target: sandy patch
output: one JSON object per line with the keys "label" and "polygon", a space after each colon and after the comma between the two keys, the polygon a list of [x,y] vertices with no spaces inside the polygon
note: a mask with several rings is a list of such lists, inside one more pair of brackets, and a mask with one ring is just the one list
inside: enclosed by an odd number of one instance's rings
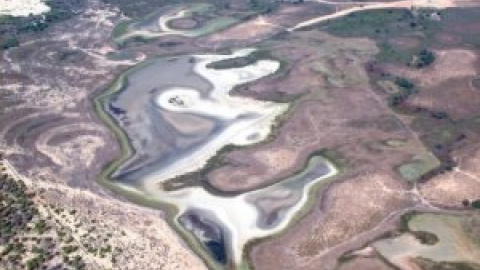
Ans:
{"label": "sandy patch", "polygon": [[386,68],[393,73],[419,82],[419,87],[429,87],[436,86],[450,79],[461,77],[472,76],[476,75],[477,72],[475,66],[477,58],[476,54],[473,51],[456,49],[457,50],[447,50],[435,51],[436,59],[432,66],[420,69],[410,68],[402,66],[390,66]]}
{"label": "sandy patch", "polygon": [[50,7],[44,3],[46,2],[42,0],[0,0],[0,15],[7,15],[24,17],[30,15],[30,14],[35,15],[41,14],[49,11]]}

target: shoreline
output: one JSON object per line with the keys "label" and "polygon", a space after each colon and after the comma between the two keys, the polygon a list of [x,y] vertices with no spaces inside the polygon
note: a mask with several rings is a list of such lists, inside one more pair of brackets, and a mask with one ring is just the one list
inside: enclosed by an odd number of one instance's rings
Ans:
{"label": "shoreline", "polygon": [[[160,202],[152,196],[140,194],[134,190],[128,190],[111,181],[111,174],[130,157],[134,154],[134,150],[129,139],[127,134],[116,124],[115,119],[108,114],[104,109],[104,102],[107,97],[115,93],[123,90],[126,84],[126,76],[152,62],[158,58],[153,58],[139,64],[125,71],[115,79],[110,87],[94,96],[93,101],[96,115],[101,119],[114,134],[120,145],[121,154],[106,164],[99,175],[96,180],[102,186],[136,204],[144,206],[163,210],[165,212],[166,220],[171,227],[178,233],[192,250],[196,254],[200,257],[209,268],[214,269],[221,269],[232,267],[240,269],[250,269],[250,263],[248,259],[244,259],[247,252],[246,248],[249,242],[264,239],[265,237],[254,238],[248,241],[241,253],[243,258],[237,265],[230,260],[228,261],[234,265],[220,265],[212,259],[210,255],[192,233],[182,228],[175,219],[179,212],[178,206],[167,202]],[[290,227],[291,223],[296,221],[307,213],[311,209],[312,203],[312,193],[316,193],[320,188],[334,179],[338,172],[337,165],[322,155],[320,156],[328,161],[334,168],[333,175],[329,174],[321,181],[312,184],[305,192],[306,201],[304,205],[300,205],[298,211],[294,212],[292,218],[286,221],[285,227],[272,235],[280,233]],[[301,172],[304,168],[295,173]],[[223,149],[229,146],[224,146]],[[208,189],[204,189],[208,192]]]}

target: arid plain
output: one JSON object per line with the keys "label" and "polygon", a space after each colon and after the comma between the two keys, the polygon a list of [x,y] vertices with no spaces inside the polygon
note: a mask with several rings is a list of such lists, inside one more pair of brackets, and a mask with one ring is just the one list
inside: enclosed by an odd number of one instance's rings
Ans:
{"label": "arid plain", "polygon": [[[0,12],[1,39],[0,94],[1,208],[0,268],[11,269],[400,269],[480,269],[480,166],[480,2],[472,0],[377,1],[273,1],[221,0],[205,2],[94,0],[51,1],[49,10],[33,0],[31,6],[12,6]],[[39,14],[20,17],[37,8]]]}

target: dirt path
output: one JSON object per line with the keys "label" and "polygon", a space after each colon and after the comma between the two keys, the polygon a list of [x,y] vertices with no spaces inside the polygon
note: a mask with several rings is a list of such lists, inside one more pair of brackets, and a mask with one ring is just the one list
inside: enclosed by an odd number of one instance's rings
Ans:
{"label": "dirt path", "polygon": [[[350,14],[355,12],[368,10],[372,10],[392,8],[399,8],[426,7],[442,9],[444,8],[457,6],[455,4],[455,0],[442,0],[438,1],[426,0],[403,0],[405,1],[400,1],[384,3],[380,2],[368,2],[362,3],[358,6],[338,11],[332,14],[320,16],[316,18],[310,19],[302,22],[286,30],[293,31],[333,19],[339,18]],[[336,2],[320,0],[313,0],[316,2],[320,3],[333,5],[338,6],[346,3],[344,2]]]}

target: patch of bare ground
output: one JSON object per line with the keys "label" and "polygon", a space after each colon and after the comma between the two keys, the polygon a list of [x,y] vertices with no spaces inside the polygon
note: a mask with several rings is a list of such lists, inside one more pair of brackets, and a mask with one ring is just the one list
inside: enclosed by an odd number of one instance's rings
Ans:
{"label": "patch of bare ground", "polygon": [[[293,44],[275,48],[275,53],[285,58],[297,59],[286,77],[277,81],[266,80],[239,91],[244,95],[260,96],[268,99],[269,96],[304,94],[297,103],[288,119],[280,128],[272,141],[254,148],[236,150],[226,155],[222,161],[223,166],[210,172],[208,179],[211,185],[220,190],[229,191],[238,191],[252,189],[278,181],[302,167],[309,155],[320,149],[341,149],[342,153],[354,153],[358,163],[385,164],[396,166],[407,160],[410,156],[425,150],[400,121],[396,119],[385,105],[383,100],[379,100],[375,94],[369,90],[368,79],[363,68],[364,61],[375,53],[375,47],[367,41],[359,39],[341,40],[328,36],[323,36],[323,41],[320,33],[309,33],[304,36],[315,36],[324,43],[313,44],[317,47]],[[410,141],[400,146],[386,151],[388,140]],[[377,154],[382,151],[386,152],[390,151],[390,155]]]}
{"label": "patch of bare ground", "polygon": [[473,7],[479,7],[479,5],[478,1],[474,0],[453,0],[452,2],[454,3],[456,7],[466,8]]}
{"label": "patch of bare ground", "polygon": [[411,68],[404,66],[392,65],[388,65],[385,70],[395,75],[406,77],[418,82],[420,87],[437,87],[442,83],[452,79],[462,77],[475,76],[477,72],[475,66],[477,58],[476,54],[472,51],[468,50],[457,49],[453,50],[447,50],[435,51],[436,60],[431,67],[420,69]]}
{"label": "patch of bare ground", "polygon": [[[5,95],[3,99],[6,106],[2,107],[0,134],[3,138],[0,147],[11,161],[28,176],[37,177],[45,177],[46,181],[52,181],[99,190],[91,179],[100,171],[102,165],[118,152],[118,148],[113,137],[93,114],[90,99],[94,92],[106,86],[114,77],[114,73],[126,67],[126,62],[108,61],[102,53],[113,26],[112,21],[118,20],[118,13],[113,9],[109,9],[93,2],[86,12],[65,23],[52,26],[41,38],[25,43],[18,48],[8,50],[4,56],[6,65],[2,65],[0,81]],[[51,138],[69,134],[68,140],[58,141]],[[16,77],[5,74],[18,74]]]}
{"label": "patch of bare ground", "polygon": [[249,20],[213,34],[207,37],[198,39],[196,43],[198,46],[205,47],[212,47],[229,45],[243,46],[250,45],[266,39],[280,33],[284,29],[274,24],[272,24],[262,19],[262,17],[257,17],[257,18]]}
{"label": "patch of bare ground", "polygon": [[355,258],[342,264],[338,269],[339,270],[360,270],[358,269],[367,270],[389,270],[394,269],[382,261],[376,258]]}
{"label": "patch of bare ground", "polygon": [[434,86],[422,88],[422,90],[408,99],[407,104],[413,107],[419,107],[427,109],[431,111],[441,111],[447,113],[449,117],[455,120],[470,118],[477,115],[480,115],[480,93],[470,85],[473,77],[456,77],[440,83]]}
{"label": "patch of bare ground", "polygon": [[418,188],[421,195],[427,200],[435,204],[442,206],[458,208],[465,207],[461,205],[464,200],[472,201],[480,198],[480,171],[478,164],[480,161],[480,150],[479,150],[478,144],[473,146],[452,152],[453,159],[457,162],[457,166],[452,171],[437,176],[424,183],[419,183]]}
{"label": "patch of bare ground", "polygon": [[273,24],[279,25],[283,27],[288,28],[293,26],[303,21],[316,17],[323,15],[327,15],[332,13],[336,10],[334,6],[322,3],[312,2],[306,2],[300,5],[283,5],[275,12],[263,16],[266,21]]}

